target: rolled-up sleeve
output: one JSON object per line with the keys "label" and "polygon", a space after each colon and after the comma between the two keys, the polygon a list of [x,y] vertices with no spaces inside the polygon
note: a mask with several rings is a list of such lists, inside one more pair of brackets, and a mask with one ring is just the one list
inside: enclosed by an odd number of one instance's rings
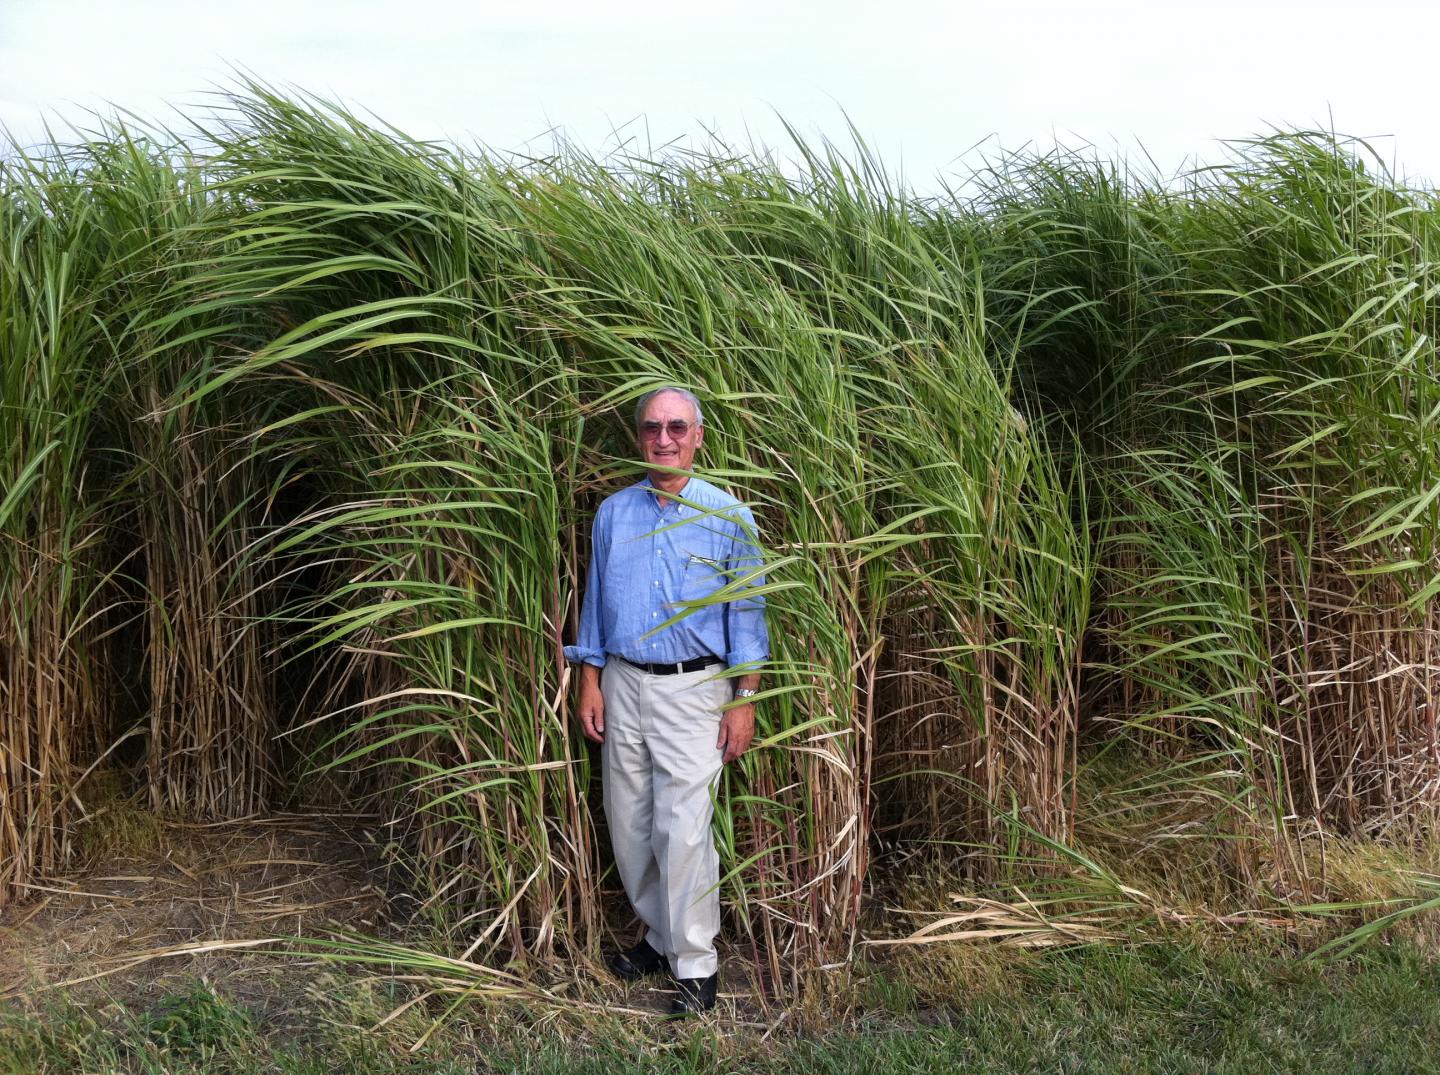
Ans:
{"label": "rolled-up sleeve", "polygon": [[[770,656],[770,644],[765,615],[765,599],[763,594],[739,596],[725,605],[727,650],[725,660],[728,666],[746,665],[761,661]],[[763,556],[752,511],[742,505],[735,513],[738,517],[730,560],[730,577],[736,581],[743,580],[746,590],[764,585],[765,576],[757,570],[763,566]]]}
{"label": "rolled-up sleeve", "polygon": [[610,543],[609,526],[609,514],[603,507],[593,522],[591,537],[591,552],[576,641],[574,645],[564,647],[565,658],[571,662],[604,667],[607,659],[602,614],[604,596],[602,590]]}

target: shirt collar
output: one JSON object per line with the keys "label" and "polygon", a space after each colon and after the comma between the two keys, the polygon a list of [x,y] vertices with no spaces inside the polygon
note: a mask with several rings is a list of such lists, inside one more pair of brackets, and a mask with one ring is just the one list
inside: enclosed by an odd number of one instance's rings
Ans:
{"label": "shirt collar", "polygon": [[693,480],[693,476],[687,478],[686,483],[679,492],[672,494],[668,493],[664,494],[667,498],[667,506],[662,508],[659,503],[659,497],[661,493],[651,482],[647,474],[638,484],[648,492],[650,504],[658,510],[665,511],[683,507],[675,497],[685,495]]}

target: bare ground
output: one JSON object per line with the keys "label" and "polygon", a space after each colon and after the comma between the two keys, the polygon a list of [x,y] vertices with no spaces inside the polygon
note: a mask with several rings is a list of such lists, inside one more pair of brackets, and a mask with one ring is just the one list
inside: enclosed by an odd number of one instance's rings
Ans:
{"label": "bare ground", "polygon": [[381,865],[364,816],[304,814],[205,824],[158,820],[152,839],[126,839],[119,848],[96,853],[88,869],[75,875],[41,879],[31,886],[33,897],[0,911],[0,999],[37,998],[49,987],[69,985],[73,996],[117,1000],[128,1006],[143,1007],[199,978],[273,1021],[301,1004],[320,967],[314,960],[276,954],[261,959],[236,942],[319,934],[335,926],[376,931],[386,902]]}
{"label": "bare ground", "polygon": [[[87,868],[64,876],[42,878],[31,885],[31,898],[0,909],[0,1002],[38,1008],[53,994],[88,1006],[143,1011],[200,983],[253,1013],[266,1026],[285,1035],[313,1028],[319,994],[332,1000],[343,979],[372,973],[285,951],[284,938],[323,937],[336,929],[403,942],[407,929],[395,922],[407,901],[388,889],[373,816],[350,814],[282,814],[232,822],[200,823],[166,820],[135,810],[100,835]],[[529,968],[545,982],[547,996],[579,1011],[608,1011],[619,1017],[645,1017],[667,1009],[671,984],[659,978],[622,986],[597,965],[582,962]],[[752,1027],[769,1027],[777,1015],[761,1002],[753,968],[743,954],[722,944],[723,1004],[728,1020]],[[614,935],[623,943],[634,939],[636,925],[619,892],[608,893]]]}

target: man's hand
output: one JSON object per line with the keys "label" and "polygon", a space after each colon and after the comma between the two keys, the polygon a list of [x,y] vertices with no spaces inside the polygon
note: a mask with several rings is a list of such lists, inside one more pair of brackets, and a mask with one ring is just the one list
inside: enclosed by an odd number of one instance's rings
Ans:
{"label": "man's hand", "polygon": [[755,724],[754,705],[749,703],[734,706],[724,711],[721,718],[717,749],[724,750],[723,763],[729,763],[744,753],[750,745],[754,735]]}
{"label": "man's hand", "polygon": [[605,728],[603,695],[600,684],[600,668],[586,663],[581,670],[581,680],[578,713],[582,728],[587,738],[598,743],[602,743]]}

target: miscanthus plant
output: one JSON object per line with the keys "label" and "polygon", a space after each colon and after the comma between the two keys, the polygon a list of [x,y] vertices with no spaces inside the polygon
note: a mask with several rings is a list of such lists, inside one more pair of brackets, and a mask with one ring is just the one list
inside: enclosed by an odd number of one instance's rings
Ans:
{"label": "miscanthus plant", "polygon": [[252,87],[195,147],[121,131],[5,165],[6,450],[6,699],[14,699],[2,811],[10,890],[62,858],[76,780],[119,735],[133,737],[134,778],[157,808],[238,817],[300,792],[382,809],[399,877],[466,960],[592,952],[616,928],[591,755],[570,714],[573,674],[560,655],[577,617],[589,521],[600,498],[640,475],[625,418],[638,395],[663,383],[689,386],[707,402],[702,473],[756,508],[772,636],[756,748],[726,772],[716,814],[731,935],[777,989],[852,951],[879,854],[928,844],[980,881],[1063,875],[1059,851],[1086,834],[1080,791],[1089,758],[1125,754],[1135,803],[1192,798],[1251,889],[1308,884],[1300,841],[1315,825],[1368,829],[1430,817],[1435,776],[1435,539],[1434,206],[1311,135],[1249,146],[1231,167],[1163,186],[1076,157],[1013,158],[957,196],[917,200],[861,148],[852,158],[799,144],[797,169],[732,152],[599,162],[567,149],[529,163],[416,142],[330,107]]}
{"label": "miscanthus plant", "polygon": [[1436,496],[1433,244],[1437,213],[1430,194],[1400,189],[1359,146],[1340,146],[1331,135],[1300,134],[1245,145],[1234,164],[1193,175],[1178,190],[1146,190],[1116,170],[1087,162],[1017,162],[990,186],[995,227],[1012,266],[1028,264],[1051,321],[1022,362],[1031,390],[1080,429],[1089,449],[1088,485],[1100,505],[1092,673],[1095,715],[1121,733],[1114,740],[1150,753],[1166,779],[1138,778],[1165,797],[1181,789],[1211,803],[1209,823],[1238,849],[1234,868],[1250,882],[1307,889],[1311,879],[1294,839],[1315,829],[1374,830],[1433,816],[1435,786]]}
{"label": "miscanthus plant", "polygon": [[[261,674],[252,613],[256,582],[236,557],[257,490],[245,487],[244,434],[222,410],[171,407],[174,389],[214,357],[202,325],[215,322],[213,308],[177,313],[177,281],[190,274],[194,230],[225,207],[207,191],[203,171],[160,132],[140,136],[117,123],[78,143],[11,157],[4,173],[4,416],[8,459],[3,501],[7,626],[5,797],[6,873],[17,884],[65,862],[73,821],[88,814],[85,780],[119,744],[143,741],[140,771],[152,804],[232,816],[257,810],[267,801],[273,775],[268,677]],[[264,413],[247,407],[246,422]]]}
{"label": "miscanthus plant", "polygon": [[[215,260],[194,275],[195,290],[289,326],[192,387],[186,407],[224,397],[258,377],[294,396],[295,415],[256,432],[257,453],[308,454],[317,503],[252,551],[279,578],[329,564],[304,599],[278,618],[337,678],[313,698],[332,768],[357,771],[397,817],[427,904],[460,928],[468,947],[547,955],[559,937],[592,945],[601,934],[597,895],[604,844],[593,833],[588,757],[570,725],[569,677],[556,648],[576,617],[587,519],[601,496],[637,474],[622,415],[636,396],[660,383],[692,384],[711,404],[706,473],[754,503],[762,531],[775,640],[758,750],[728,773],[717,828],[728,865],[725,883],[741,932],[776,978],[844,953],[855,937],[871,847],[871,802],[927,801],[916,834],[967,833],[977,848],[1002,857],[1029,831],[1066,839],[1087,566],[1070,503],[1042,444],[1004,392],[1005,355],[988,341],[982,284],[963,245],[934,242],[903,196],[835,158],[816,158],[809,186],[795,187],[772,169],[701,162],[613,172],[577,157],[523,170],[411,143],[268,96],[252,100],[216,168],[218,189],[248,208],[209,237]],[[911,279],[913,292],[889,295],[886,279]]]}
{"label": "miscanthus plant", "polygon": [[69,792],[84,746],[94,753],[102,713],[87,644],[95,634],[82,626],[94,611],[101,559],[90,453],[94,413],[105,392],[88,392],[106,369],[92,349],[105,341],[103,327],[87,314],[115,271],[102,246],[84,241],[93,219],[77,169],[67,160],[17,157],[4,163],[0,221],[0,296],[6,314],[0,321],[0,413],[3,417],[3,492],[0,496],[0,580],[5,608],[0,643],[5,720],[0,728],[0,792],[5,808],[0,824],[0,861],[3,865],[3,900],[25,891],[23,885],[65,860],[73,808]]}

